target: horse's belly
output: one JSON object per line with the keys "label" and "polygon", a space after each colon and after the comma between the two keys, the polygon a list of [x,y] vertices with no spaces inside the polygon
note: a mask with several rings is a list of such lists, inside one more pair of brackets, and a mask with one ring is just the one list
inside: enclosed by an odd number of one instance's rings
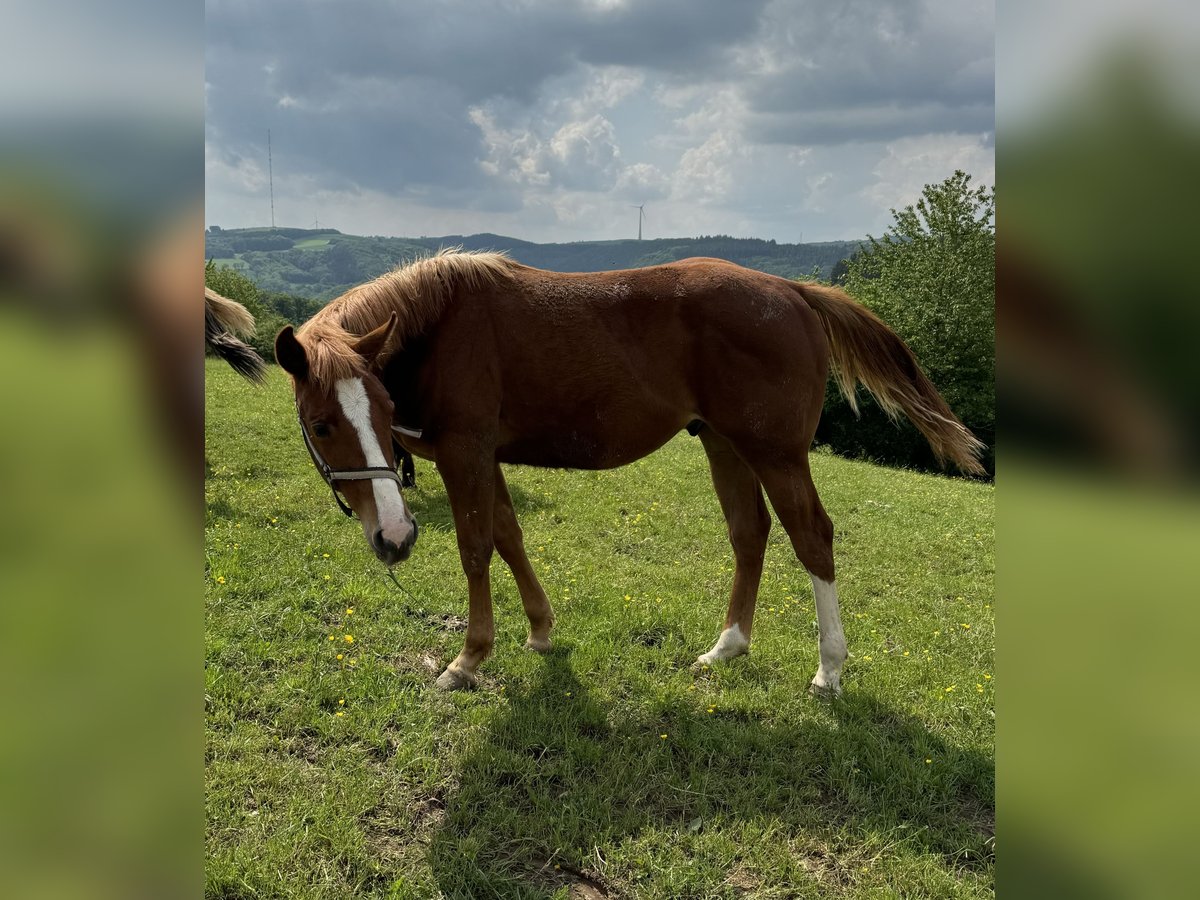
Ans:
{"label": "horse's belly", "polygon": [[683,426],[673,423],[664,423],[656,427],[632,429],[608,429],[596,430],[565,427],[561,429],[530,434],[513,434],[496,449],[498,462],[554,468],[605,469],[618,467],[640,459],[665,444]]}

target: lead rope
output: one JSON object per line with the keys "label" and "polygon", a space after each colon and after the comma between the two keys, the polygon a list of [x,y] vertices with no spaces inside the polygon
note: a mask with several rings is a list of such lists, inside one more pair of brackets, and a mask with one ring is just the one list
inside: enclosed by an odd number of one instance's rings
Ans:
{"label": "lead rope", "polygon": [[388,568],[387,571],[387,575],[393,583],[412,599],[420,604],[421,600],[417,597],[402,584],[396,577],[392,569]]}

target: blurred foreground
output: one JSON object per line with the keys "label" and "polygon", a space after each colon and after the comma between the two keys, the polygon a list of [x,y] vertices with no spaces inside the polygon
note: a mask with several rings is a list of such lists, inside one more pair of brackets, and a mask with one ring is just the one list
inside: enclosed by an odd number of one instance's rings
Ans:
{"label": "blurred foreground", "polygon": [[1023,2],[1001,6],[998,18],[998,388],[1001,429],[999,528],[1000,669],[1004,677],[998,746],[1000,895],[1055,898],[1168,897],[1190,893],[1190,849],[1200,797],[1194,762],[1200,752],[1200,721],[1194,716],[1196,676],[1192,640],[1200,620],[1191,568],[1200,540],[1197,482],[1200,429],[1200,322],[1194,240],[1200,190],[1191,171],[1200,155],[1200,34],[1196,7],[1161,3],[1040,5]]}
{"label": "blurred foreground", "polygon": [[5,485],[0,517],[0,671],[6,716],[0,731],[0,860],[5,896],[27,898],[156,898],[195,894],[201,882],[202,626],[199,580],[202,379],[200,366],[202,217],[203,7],[123,3],[99,5],[68,2],[8,8],[0,77],[0,389],[4,414],[0,451]]}

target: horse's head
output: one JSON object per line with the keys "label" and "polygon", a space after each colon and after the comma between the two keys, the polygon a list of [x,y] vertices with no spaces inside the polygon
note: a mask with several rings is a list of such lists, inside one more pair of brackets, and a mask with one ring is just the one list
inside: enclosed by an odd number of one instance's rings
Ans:
{"label": "horse's head", "polygon": [[404,501],[395,467],[392,433],[393,402],[375,370],[376,359],[388,341],[396,321],[394,314],[386,324],[340,348],[338,378],[313,369],[322,365],[288,325],[278,333],[275,344],[276,361],[292,376],[301,429],[314,461],[347,515],[353,510],[359,518],[366,539],[380,560],[390,566],[409,558],[419,530]]}

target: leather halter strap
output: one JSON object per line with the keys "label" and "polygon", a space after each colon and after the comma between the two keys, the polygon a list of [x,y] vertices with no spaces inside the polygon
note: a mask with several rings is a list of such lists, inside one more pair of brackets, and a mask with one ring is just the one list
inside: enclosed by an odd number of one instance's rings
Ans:
{"label": "leather halter strap", "polygon": [[400,474],[388,467],[366,467],[350,469],[333,469],[323,458],[313,443],[302,417],[297,408],[297,416],[303,440],[315,466],[330,489],[338,506],[347,517],[353,517],[353,511],[339,494],[335,482],[339,481],[356,480],[390,479],[396,481],[398,486],[403,486]]}

